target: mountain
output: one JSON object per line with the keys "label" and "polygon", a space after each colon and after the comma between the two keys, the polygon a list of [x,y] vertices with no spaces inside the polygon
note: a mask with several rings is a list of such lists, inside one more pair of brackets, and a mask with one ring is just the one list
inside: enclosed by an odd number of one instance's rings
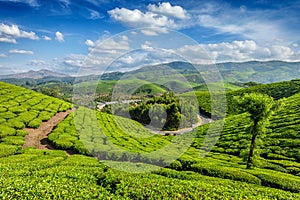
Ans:
{"label": "mountain", "polygon": [[[203,65],[187,63],[188,62],[174,61],[176,62],[165,63],[154,65],[148,65],[135,70],[123,73],[124,72],[112,72],[101,75],[92,75],[73,78],[76,82],[80,82],[92,80],[120,80],[125,73],[128,77],[145,78],[149,80],[154,80],[161,76],[175,80],[182,75],[190,82],[194,82],[198,84],[204,82],[203,78],[200,76],[199,71],[202,72],[209,71],[212,66],[218,69],[225,82],[247,82],[270,83],[295,79],[300,78],[300,62],[269,61],[228,62],[224,63],[219,63],[211,65]],[[69,80],[70,76],[64,74],[43,69],[44,70],[34,71],[32,70],[24,73],[5,75],[0,76],[0,79],[24,79],[28,78],[33,79],[42,79],[46,77],[66,78]]]}
{"label": "mountain", "polygon": [[262,83],[270,83],[282,81],[295,79],[300,78],[300,62],[295,62],[273,61],[267,61],[263,62],[257,61],[250,61],[248,62],[236,63],[232,62],[216,64],[216,66],[219,70],[225,81],[238,82],[247,82],[252,81]]}
{"label": "mountain", "polygon": [[27,72],[15,74],[3,75],[0,76],[0,79],[6,79],[13,78],[20,79],[25,78],[38,79],[48,77],[68,77],[68,75],[61,73],[51,71],[49,70],[44,69],[37,71],[31,70]]}
{"label": "mountain", "polygon": [[[157,65],[147,66],[141,68],[128,73],[134,76],[141,77],[146,75],[147,78],[151,77],[159,77],[156,75],[164,75],[168,74],[175,78],[175,74],[180,74],[184,75],[187,80],[191,82],[199,83],[204,82],[198,71],[203,72],[208,71],[213,67],[218,69],[225,82],[251,82],[266,83],[270,83],[289,80],[300,78],[300,62],[269,61],[263,61],[265,62],[257,61],[239,62],[235,62],[219,63],[211,65],[204,65],[192,64],[178,61],[178,62],[165,63]],[[172,72],[170,71],[175,70]]]}

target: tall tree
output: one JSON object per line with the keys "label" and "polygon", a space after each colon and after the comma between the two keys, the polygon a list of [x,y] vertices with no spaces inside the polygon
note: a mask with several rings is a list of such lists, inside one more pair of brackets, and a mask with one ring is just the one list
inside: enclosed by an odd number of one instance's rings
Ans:
{"label": "tall tree", "polygon": [[241,98],[238,101],[239,107],[240,107],[242,111],[248,112],[250,114],[250,118],[252,122],[250,132],[252,136],[249,153],[247,159],[247,169],[251,168],[254,164],[253,159],[254,161],[254,152],[257,144],[256,143],[258,137],[262,135],[266,132],[266,126],[269,122],[269,119],[272,114],[283,105],[283,101],[279,101],[275,102],[273,98],[265,94],[255,93],[249,93],[251,94],[246,94]]}

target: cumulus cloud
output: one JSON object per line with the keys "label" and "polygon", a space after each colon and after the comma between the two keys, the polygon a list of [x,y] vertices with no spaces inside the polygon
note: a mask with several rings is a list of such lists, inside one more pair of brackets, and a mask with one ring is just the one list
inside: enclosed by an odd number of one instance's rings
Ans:
{"label": "cumulus cloud", "polygon": [[0,58],[4,58],[8,56],[7,55],[2,53],[0,54]]}
{"label": "cumulus cloud", "polygon": [[209,53],[205,50],[203,45],[199,44],[200,45],[185,45],[177,49],[172,49],[168,50],[170,51],[178,55],[179,55],[188,61],[188,62],[200,64],[211,64],[216,63],[211,54],[207,54]]}
{"label": "cumulus cloud", "polygon": [[145,34],[143,35],[152,36],[156,36],[160,34],[161,33],[168,33],[168,29],[164,27],[160,27],[162,28],[156,28],[146,29],[148,28],[141,29],[141,33]]}
{"label": "cumulus cloud", "polygon": [[85,44],[88,46],[93,47],[94,46],[94,42],[93,41],[88,39],[89,40],[86,40]]}
{"label": "cumulus cloud", "polygon": [[63,63],[64,61],[64,64],[69,66],[76,67],[83,67],[84,65],[84,61],[86,58],[86,56],[81,54],[70,54],[65,57]]}
{"label": "cumulus cloud", "polygon": [[52,40],[52,38],[47,36],[43,36],[43,38],[42,36],[43,40],[50,41]]}
{"label": "cumulus cloud", "polygon": [[109,13],[109,14],[112,18],[125,24],[134,27],[145,27],[143,26],[152,27],[175,27],[174,21],[163,15],[159,15],[155,13],[149,12],[144,13],[137,9],[131,10],[124,8],[116,8],[107,12]]}
{"label": "cumulus cloud", "polygon": [[20,38],[25,38],[33,40],[38,40],[39,38],[36,34],[36,33],[31,31],[29,32],[19,29],[20,28],[16,25],[15,24],[9,25],[2,23],[0,23],[0,42],[15,43],[17,43],[17,39]]}
{"label": "cumulus cloud", "polygon": [[0,37],[0,42],[12,43],[16,44],[17,43],[16,39],[10,38],[8,38]]}
{"label": "cumulus cloud", "polygon": [[55,33],[55,39],[60,42],[64,42],[64,37],[62,33],[58,31]]}
{"label": "cumulus cloud", "polygon": [[158,6],[153,4],[149,4],[148,6],[148,10],[154,13],[156,13],[167,16],[174,17],[180,19],[186,19],[188,18],[187,11],[180,6],[173,6],[168,2],[162,2],[164,3],[159,3]]}
{"label": "cumulus cloud", "polygon": [[169,2],[159,3],[158,5],[150,4],[147,6],[147,10],[144,12],[138,9],[131,10],[126,8],[117,8],[107,11],[111,18],[128,26],[136,28],[142,27],[146,27],[157,28],[156,31],[143,30],[142,34],[143,33],[150,36],[154,36],[160,33],[168,33],[167,28],[178,29],[185,26],[183,21],[189,18],[188,14],[186,10],[179,6],[172,6]]}
{"label": "cumulus cloud", "polygon": [[8,53],[13,54],[21,54],[28,55],[32,55],[35,53],[32,51],[24,50],[14,49],[13,49],[8,51],[10,52]]}
{"label": "cumulus cloud", "polygon": [[294,50],[287,46],[277,45],[263,45],[259,44],[252,40],[246,40],[242,41],[237,41],[216,43],[210,44],[188,45],[182,47],[173,51],[177,53],[192,60],[192,62],[199,63],[203,63],[204,59],[201,59],[205,54],[207,58],[210,58],[206,61],[217,62],[233,62],[238,61],[242,62],[244,61],[259,60],[263,61],[270,60],[298,61],[300,60],[300,55],[299,51]]}
{"label": "cumulus cloud", "polygon": [[147,41],[145,41],[144,44],[141,45],[141,49],[146,50],[151,50],[154,48],[151,46],[151,42]]}
{"label": "cumulus cloud", "polygon": [[47,66],[47,65],[46,61],[42,60],[32,60],[28,63],[26,64],[29,66],[39,67],[43,67]]}
{"label": "cumulus cloud", "polygon": [[[128,37],[123,35],[122,37],[122,35],[112,38],[102,38],[95,41],[90,40],[86,40],[85,44],[89,46],[89,52],[87,56],[82,60],[80,62],[78,61],[74,61],[74,60],[66,62],[66,64],[70,64],[78,66],[85,68],[90,72],[97,73],[102,73],[108,65],[115,61],[117,59],[126,52],[130,50],[131,49],[129,44]],[[130,58],[127,58],[127,63],[128,62],[130,62]],[[126,61],[125,57],[124,62]]]}

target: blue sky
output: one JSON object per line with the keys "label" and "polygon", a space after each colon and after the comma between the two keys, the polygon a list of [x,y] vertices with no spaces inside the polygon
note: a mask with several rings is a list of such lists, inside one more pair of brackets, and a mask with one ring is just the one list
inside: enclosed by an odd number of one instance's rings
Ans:
{"label": "blue sky", "polygon": [[112,70],[127,70],[147,64],[154,64],[176,60],[184,60],[196,63],[209,63],[235,61],[239,62],[253,60],[273,60],[300,61],[300,30],[300,1],[257,0],[249,1],[223,1],[219,0],[211,1],[194,0],[188,1],[156,1],[90,0],[0,0],[0,74],[8,74],[32,70],[47,69],[74,75],[80,70],[84,73],[93,73]]}

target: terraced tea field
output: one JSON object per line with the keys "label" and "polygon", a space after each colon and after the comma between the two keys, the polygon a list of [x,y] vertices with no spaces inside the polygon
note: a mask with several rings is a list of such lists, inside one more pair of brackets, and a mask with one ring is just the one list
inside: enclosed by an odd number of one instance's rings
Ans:
{"label": "terraced tea field", "polygon": [[[0,175],[0,197],[4,199],[90,199],[94,198],[103,199],[274,199],[300,199],[300,192],[298,131],[299,106],[298,101],[300,93],[287,98],[285,107],[271,118],[270,131],[265,138],[261,151],[260,162],[255,169],[246,170],[242,152],[246,152],[249,142],[247,131],[249,124],[246,113],[225,118],[225,125],[221,136],[218,142],[211,152],[205,157],[199,157],[201,151],[205,149],[203,145],[207,130],[211,124],[201,126],[189,133],[177,136],[165,136],[154,134],[136,121],[95,111],[82,107],[73,112],[54,128],[48,138],[56,148],[62,150],[43,150],[32,147],[23,147],[27,133],[24,128],[33,128],[37,130],[43,121],[46,122],[58,112],[69,110],[73,106],[63,101],[12,85],[0,83],[1,90],[0,107],[1,123],[0,128],[1,134]],[[77,154],[67,155],[63,150],[71,150]],[[173,158],[175,154],[175,159],[171,161],[165,158]],[[168,168],[159,168],[166,165]]]}

